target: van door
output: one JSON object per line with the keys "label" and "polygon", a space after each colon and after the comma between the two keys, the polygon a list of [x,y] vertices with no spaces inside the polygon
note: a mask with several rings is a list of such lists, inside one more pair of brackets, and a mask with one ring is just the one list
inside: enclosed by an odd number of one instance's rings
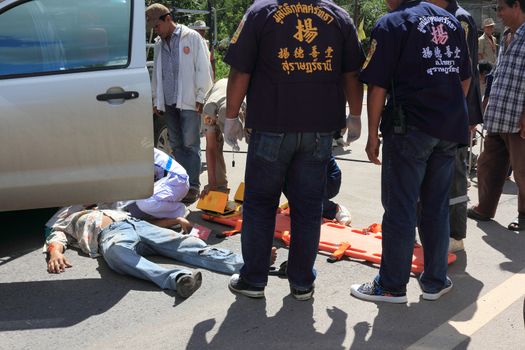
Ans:
{"label": "van door", "polygon": [[153,134],[151,89],[145,62],[145,29],[144,2],[131,0],[40,0],[20,1],[6,0],[0,4],[0,211],[56,206],[149,197],[153,188]]}

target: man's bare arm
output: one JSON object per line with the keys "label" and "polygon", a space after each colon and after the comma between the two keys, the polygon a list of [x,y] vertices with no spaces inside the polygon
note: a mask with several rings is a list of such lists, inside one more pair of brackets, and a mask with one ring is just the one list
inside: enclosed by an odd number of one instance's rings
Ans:
{"label": "man's bare arm", "polygon": [[465,97],[467,96],[469,89],[471,81],[471,78],[469,78],[462,81],[461,82],[462,89]]}
{"label": "man's bare arm", "polygon": [[379,86],[369,85],[368,88],[367,107],[368,117],[368,138],[366,148],[366,152],[369,159],[373,163],[378,165],[382,164],[379,160],[379,151],[380,143],[378,135],[379,124],[384,107],[386,98],[387,90]]}
{"label": "man's bare arm", "polygon": [[247,93],[251,75],[250,74],[241,72],[232,67],[230,70],[227,87],[226,118],[234,118],[238,116],[240,109],[242,103]]}
{"label": "man's bare arm", "polygon": [[350,107],[350,114],[354,116],[359,116],[361,115],[363,95],[363,84],[359,80],[358,71],[354,72],[350,72],[343,74],[343,87],[348,103]]}

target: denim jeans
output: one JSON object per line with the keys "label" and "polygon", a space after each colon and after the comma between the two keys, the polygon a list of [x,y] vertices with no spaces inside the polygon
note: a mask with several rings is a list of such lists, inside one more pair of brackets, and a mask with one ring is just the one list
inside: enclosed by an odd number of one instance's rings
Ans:
{"label": "denim jeans", "polygon": [[[330,200],[336,196],[339,192],[342,178],[340,169],[335,161],[335,157],[331,156],[328,162],[327,167],[327,174],[325,192],[323,198],[323,204],[322,217],[324,218],[334,220],[337,212],[337,203]],[[285,182],[283,189],[283,193],[288,197],[287,190]]]}
{"label": "denim jeans", "polygon": [[241,270],[241,277],[252,286],[266,286],[275,225],[275,216],[283,186],[286,183],[291,219],[291,237],[287,273],[290,284],[299,289],[306,289],[311,287],[315,279],[314,261],[318,250],[323,197],[325,190],[326,168],[331,152],[332,133],[275,133],[254,131],[250,139],[247,157],[245,179],[245,196],[243,206],[243,222],[241,239],[244,264]]}
{"label": "denim jeans", "polygon": [[243,262],[241,256],[225,249],[210,247],[199,238],[159,227],[138,219],[130,218],[123,221],[115,222],[102,230],[99,237],[99,242],[101,253],[111,269],[119,273],[131,275],[138,278],[152,281],[160,287],[166,289],[175,289],[175,281],[180,274],[190,274],[190,270],[178,267],[170,268],[163,267],[146,259],[145,256],[152,255],[160,255],[171,258],[180,262],[224,273],[231,274],[238,272]]}
{"label": "denim jeans", "polygon": [[200,133],[201,119],[198,113],[192,110],[181,110],[174,107],[166,105],[166,122],[168,129],[168,136],[173,155],[177,162],[182,165],[187,172],[189,177],[190,188],[200,189],[200,181],[199,179],[201,168]]}
{"label": "denim jeans", "polygon": [[331,156],[327,166],[327,176],[325,194],[323,200],[323,212],[322,217],[329,219],[335,219],[337,211],[337,204],[330,200],[336,196],[339,192],[341,185],[342,178],[342,174],[340,169],[337,164],[335,158]]}
{"label": "denim jeans", "polygon": [[454,166],[454,173],[449,195],[450,237],[459,240],[466,238],[467,219],[468,185],[467,171],[468,147],[458,148],[455,159]]}
{"label": "denim jeans", "polygon": [[405,293],[410,274],[415,236],[417,203],[419,198],[420,206],[419,230],[424,252],[424,271],[420,279],[423,290],[430,293],[439,291],[445,286],[448,266],[447,261],[449,238],[449,189],[451,184],[457,144],[452,142],[437,139],[419,130],[409,127],[405,135],[384,135],[382,175],[382,202],[384,209],[382,225],[382,257],[379,275],[376,280],[384,290],[394,293]]}

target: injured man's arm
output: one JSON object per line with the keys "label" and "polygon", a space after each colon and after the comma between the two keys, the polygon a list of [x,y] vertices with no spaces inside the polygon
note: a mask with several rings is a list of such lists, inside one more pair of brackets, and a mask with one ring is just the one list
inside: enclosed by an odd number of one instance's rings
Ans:
{"label": "injured man's arm", "polygon": [[63,254],[64,250],[64,245],[58,242],[53,242],[48,245],[47,250],[48,256],[48,260],[47,265],[49,273],[59,273],[64,272],[66,268],[72,267],[72,266]]}

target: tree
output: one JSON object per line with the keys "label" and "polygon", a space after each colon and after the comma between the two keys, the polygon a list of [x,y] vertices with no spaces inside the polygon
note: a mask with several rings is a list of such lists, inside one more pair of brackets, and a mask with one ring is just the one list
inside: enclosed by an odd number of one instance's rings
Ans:
{"label": "tree", "polygon": [[[211,6],[216,11],[217,23],[217,38],[212,38],[213,24],[210,22],[211,16],[204,15],[200,14],[196,15],[180,14],[175,13],[175,21],[188,25],[199,19],[204,20],[211,27],[209,37],[211,45],[214,45],[216,65],[216,79],[224,78],[227,75],[229,68],[222,60],[226,47],[218,45],[221,41],[226,42],[231,38],[246,11],[253,1],[251,0],[209,0]],[[363,44],[368,50],[370,33],[378,18],[385,14],[387,10],[384,0],[353,0],[349,2],[348,0],[334,0],[337,4],[345,9],[354,19],[357,17],[355,25],[358,26],[361,21],[364,21],[364,30],[367,37]],[[147,5],[156,2],[161,3],[170,8],[180,8],[200,10],[208,10],[208,0],[182,0],[172,1],[160,0],[158,1],[148,0]]]}

